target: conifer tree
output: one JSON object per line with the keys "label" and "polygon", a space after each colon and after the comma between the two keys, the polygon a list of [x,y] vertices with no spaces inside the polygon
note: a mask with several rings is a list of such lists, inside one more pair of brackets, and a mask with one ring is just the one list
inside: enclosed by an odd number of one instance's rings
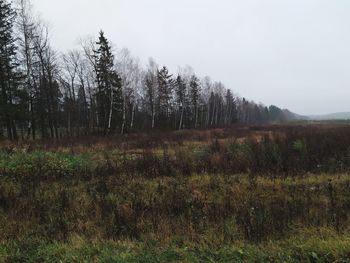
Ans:
{"label": "conifer tree", "polygon": [[179,75],[176,80],[176,102],[178,106],[179,114],[180,118],[179,123],[179,130],[183,129],[184,117],[186,106],[187,87],[186,83],[183,78]]}
{"label": "conifer tree", "polygon": [[229,125],[235,123],[237,120],[237,110],[236,106],[235,99],[230,89],[227,89],[226,98],[225,105],[226,103],[225,112],[225,119],[224,123],[225,125]]}
{"label": "conifer tree", "polygon": [[200,86],[199,79],[194,75],[192,75],[190,82],[190,93],[192,106],[193,118],[194,124],[194,128],[197,128],[198,124],[198,112],[199,106],[200,90]]}
{"label": "conifer tree", "polygon": [[96,61],[96,65],[97,87],[96,97],[97,107],[99,119],[99,126],[103,128],[104,135],[107,135],[112,130],[112,125],[115,126],[115,113],[120,113],[122,101],[121,79],[117,73],[114,67],[114,57],[112,53],[111,47],[107,39],[104,35],[104,31],[101,31],[99,37],[99,41],[96,43],[98,47],[95,51],[94,57]]}
{"label": "conifer tree", "polygon": [[171,102],[173,95],[174,82],[171,75],[166,67],[164,66],[163,68],[158,71],[158,106],[157,104],[159,116],[161,121],[167,121],[170,114]]}
{"label": "conifer tree", "polygon": [[17,140],[18,137],[15,120],[19,113],[20,108],[19,105],[21,94],[20,90],[18,88],[18,84],[19,76],[17,72],[16,53],[15,38],[13,33],[13,29],[15,17],[15,13],[10,4],[5,0],[0,0],[0,112],[3,123],[4,122],[7,129],[7,135],[10,140]]}

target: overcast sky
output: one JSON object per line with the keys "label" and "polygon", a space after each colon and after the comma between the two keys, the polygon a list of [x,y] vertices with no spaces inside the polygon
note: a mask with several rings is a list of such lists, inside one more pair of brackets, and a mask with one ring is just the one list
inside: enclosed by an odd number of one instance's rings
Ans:
{"label": "overcast sky", "polygon": [[155,59],[158,64],[167,66],[176,74],[178,66],[191,65],[199,76],[209,76],[213,79],[222,81],[225,85],[240,95],[267,105],[274,104],[301,114],[319,114],[335,112],[350,111],[350,0],[97,0],[32,0],[36,10],[50,26],[53,46],[62,52],[77,47],[78,39],[90,35],[97,35],[99,30],[103,29],[110,40],[119,48],[126,47],[145,64],[150,56]]}

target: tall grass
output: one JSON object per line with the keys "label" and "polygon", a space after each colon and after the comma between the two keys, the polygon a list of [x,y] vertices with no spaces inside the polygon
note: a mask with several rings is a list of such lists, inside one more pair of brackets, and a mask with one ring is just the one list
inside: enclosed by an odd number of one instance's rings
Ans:
{"label": "tall grass", "polygon": [[346,175],[330,176],[310,176],[298,179],[271,179],[259,177],[252,179],[246,176],[234,176],[200,175],[188,177],[166,177],[151,179],[139,177],[134,179],[122,175],[116,176],[94,176],[88,179],[68,178],[48,182],[44,181],[38,182],[34,191],[26,181],[13,180],[6,177],[0,179],[0,228],[2,239],[7,240],[22,237],[34,236],[51,240],[64,240],[74,234],[88,238],[97,237],[116,240],[122,238],[138,239],[155,237],[159,239],[166,239],[171,236],[185,236],[189,239],[199,241],[206,237],[214,239],[219,243],[238,239],[256,242],[289,236],[299,227],[330,227],[341,233],[349,227],[349,211],[350,198],[348,191],[350,180]]}
{"label": "tall grass", "polygon": [[[217,260],[233,258],[243,262],[263,257],[269,262],[269,254],[260,250],[259,245],[272,249],[271,260],[318,262],[347,257],[345,251],[349,247],[350,183],[349,171],[350,127],[287,127],[273,126],[269,127],[252,127],[236,131],[228,130],[202,131],[192,134],[179,132],[168,135],[161,134],[163,142],[159,142],[153,135],[128,136],[124,142],[118,139],[107,144],[102,141],[64,143],[50,146],[42,142],[36,144],[6,144],[0,151],[0,256],[11,261],[25,261],[24,255],[28,254],[32,262],[50,260],[55,256],[68,263],[73,255],[79,261],[92,261],[96,258],[106,257],[106,262],[116,260],[111,254],[115,249],[127,254],[117,260],[128,262],[148,256],[150,262],[169,260]],[[324,241],[321,236],[313,243],[305,236],[310,244],[310,249],[291,247],[289,240],[302,243],[294,238],[307,233],[308,229],[319,230],[328,235]],[[81,242],[81,246],[70,249],[70,242]],[[146,244],[154,242],[153,250],[148,254]],[[331,237],[339,239],[342,245],[336,246]],[[192,244],[193,251],[185,250],[186,244]],[[279,244],[274,252],[272,243]],[[158,242],[166,242],[163,248]],[[156,247],[162,247],[162,251],[156,251]],[[281,254],[280,247],[287,250]],[[326,253],[327,245],[332,250]]]}

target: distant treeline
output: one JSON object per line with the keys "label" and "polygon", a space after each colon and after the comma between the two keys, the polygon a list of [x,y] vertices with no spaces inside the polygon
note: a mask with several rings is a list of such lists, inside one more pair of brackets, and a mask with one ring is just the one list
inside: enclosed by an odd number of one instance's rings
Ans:
{"label": "distant treeline", "polygon": [[206,128],[231,125],[237,123],[257,124],[271,122],[280,122],[291,118],[291,113],[274,106],[267,107],[236,96],[220,82],[213,82],[209,77],[199,78],[190,67],[182,69],[176,74],[170,74],[166,66],[160,67],[151,59],[145,68],[141,67],[139,60],[131,55],[127,49],[118,50],[114,53],[110,44],[102,31],[96,40],[90,39],[81,41],[81,50],[72,50],[63,55],[56,52],[50,44],[48,28],[38,19],[33,14],[29,0],[18,0],[13,4],[6,0],[0,0],[0,137],[12,140],[22,139],[53,138],[94,134],[108,135],[114,133],[123,133],[155,129],[160,130],[169,130],[191,128]]}

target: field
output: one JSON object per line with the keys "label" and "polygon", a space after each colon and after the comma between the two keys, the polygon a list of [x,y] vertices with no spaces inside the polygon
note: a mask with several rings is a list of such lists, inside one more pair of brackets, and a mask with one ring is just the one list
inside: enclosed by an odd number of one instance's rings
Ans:
{"label": "field", "polygon": [[293,124],[295,125],[237,126],[226,129],[164,133],[136,134],[104,138],[89,137],[51,142],[33,141],[15,143],[1,142],[0,159],[0,262],[350,262],[350,127],[342,124],[317,124],[313,125]]}

